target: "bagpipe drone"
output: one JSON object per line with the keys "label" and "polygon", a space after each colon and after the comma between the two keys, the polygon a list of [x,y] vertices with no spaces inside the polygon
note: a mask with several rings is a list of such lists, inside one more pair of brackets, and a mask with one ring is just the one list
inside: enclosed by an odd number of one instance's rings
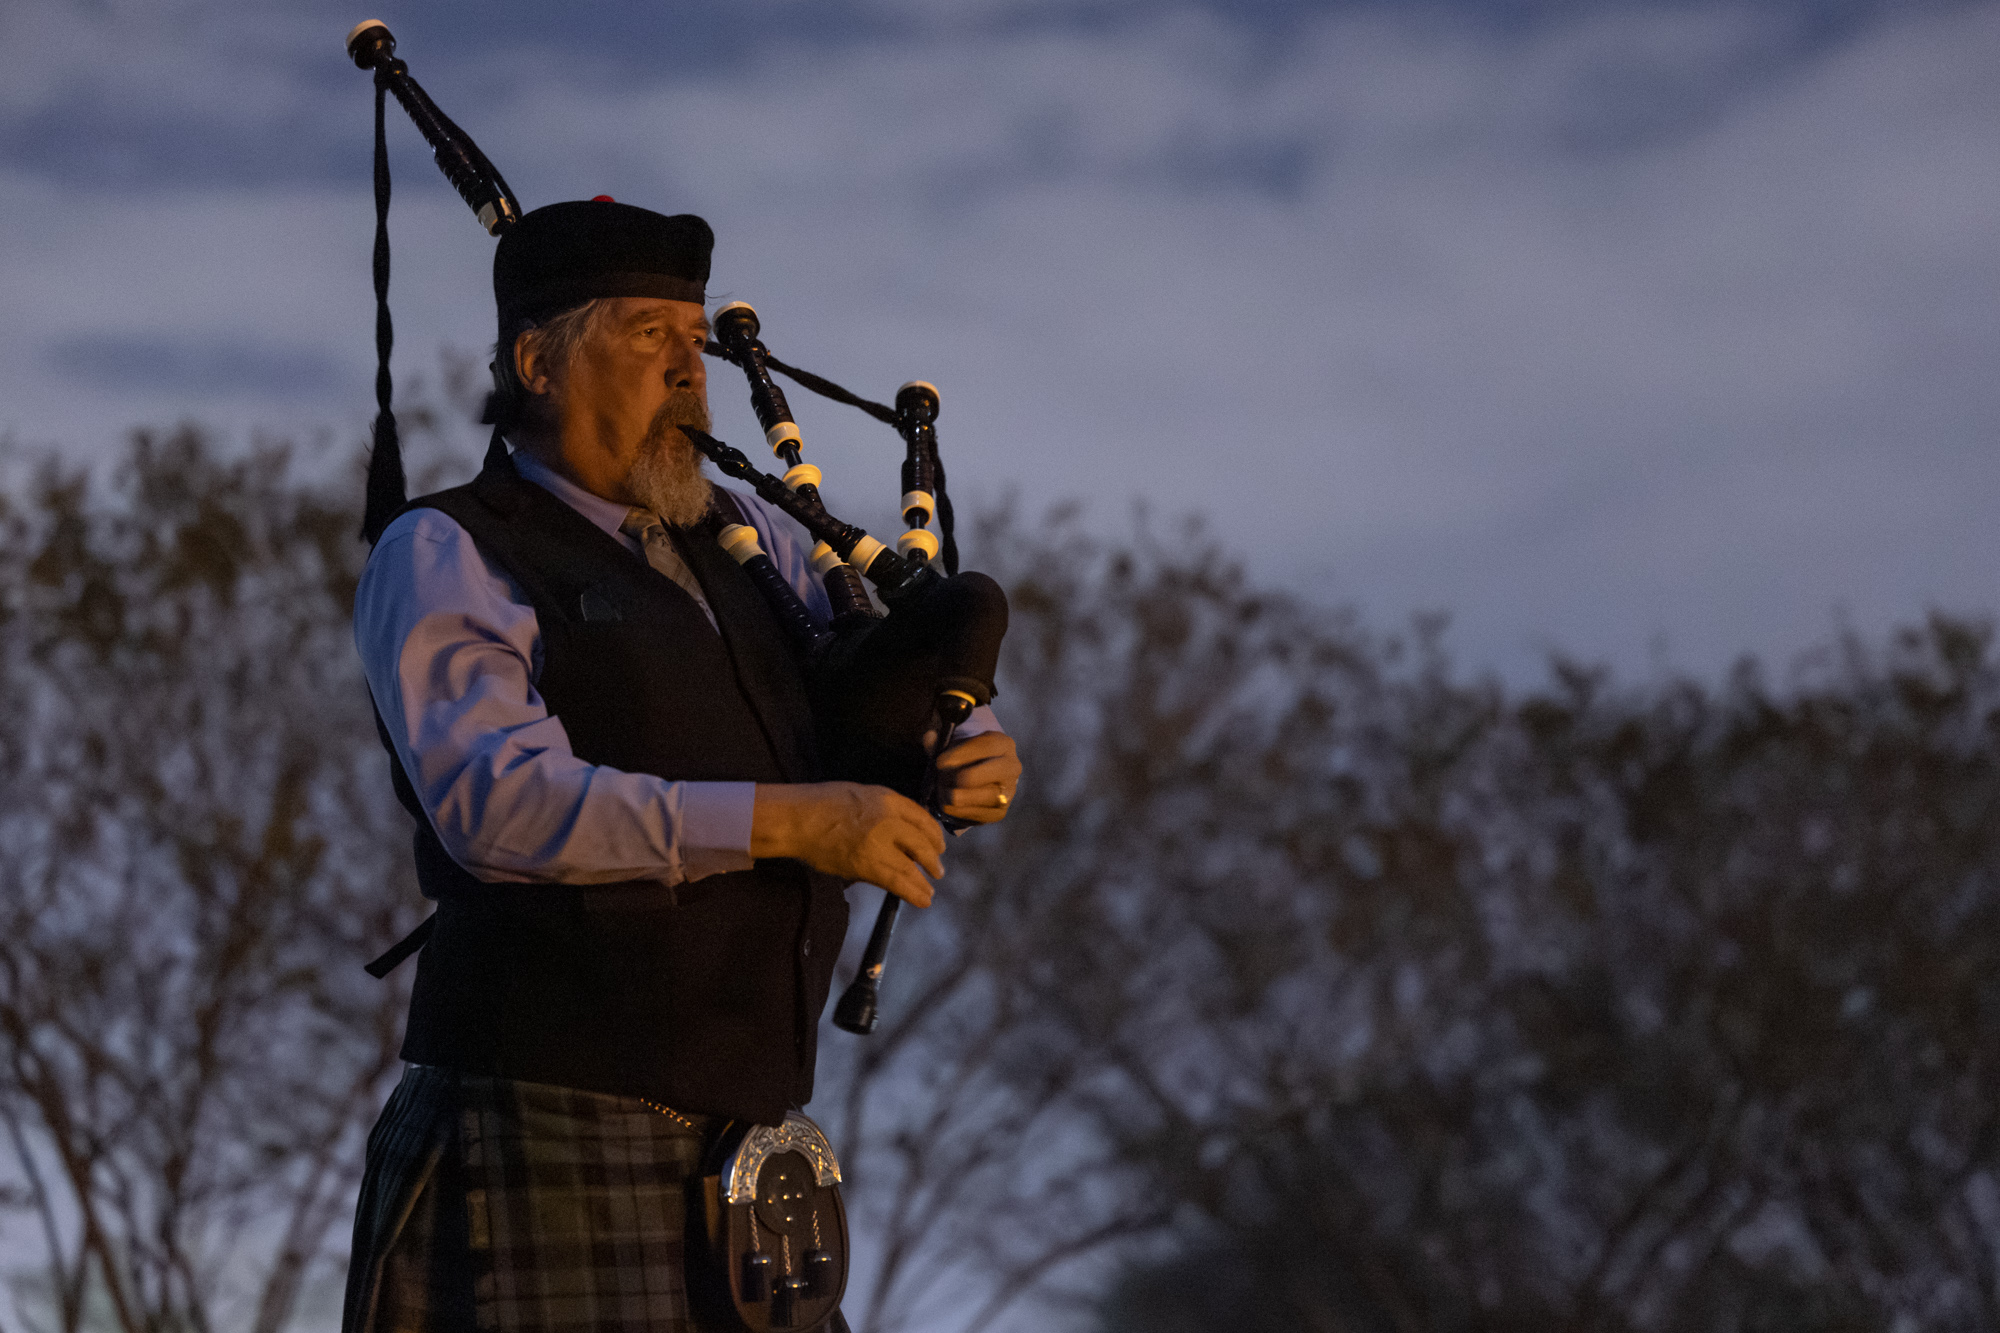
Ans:
{"label": "bagpipe drone", "polygon": [[[989,702],[1007,615],[1006,595],[989,576],[959,569],[953,519],[934,427],[941,403],[936,388],[920,381],[902,386],[892,407],[868,400],[770,355],[755,310],[740,301],[717,310],[706,352],[742,369],[765,441],[787,469],[781,477],[759,470],[742,452],[697,429],[682,427],[694,446],[724,474],[747,483],[816,538],[810,558],[827,591],[833,614],[829,627],[819,627],[746,524],[724,526],[719,542],[759,587],[800,654],[827,776],[890,787],[921,802],[948,827],[956,823],[940,809],[935,762],[973,709]],[[410,76],[387,26],[371,19],[349,33],[346,51],[360,69],[374,73],[375,94],[374,178],[376,213],[373,271],[377,310],[377,406],[362,536],[373,543],[407,497],[392,405],[387,216],[390,198],[385,126],[386,97],[393,95],[430,145],[437,165],[491,236],[498,237],[522,218],[522,210],[500,172]],[[828,512],[819,494],[822,472],[801,457],[802,437],[773,370],[824,396],[855,406],[895,428],[905,443],[901,508],[906,527],[893,549]],[[856,978],[836,1006],[834,1022],[848,1031],[865,1034],[875,1027],[879,985],[900,899],[890,894],[882,905]],[[504,458],[505,446],[496,427],[487,461]],[[861,579],[865,577],[888,610],[878,614]]]}

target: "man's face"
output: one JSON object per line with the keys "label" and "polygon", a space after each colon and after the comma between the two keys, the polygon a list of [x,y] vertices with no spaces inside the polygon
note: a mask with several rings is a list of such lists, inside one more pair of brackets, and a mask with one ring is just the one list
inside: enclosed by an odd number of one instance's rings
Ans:
{"label": "man's face", "polygon": [[[701,304],[627,297],[609,299],[552,391],[558,429],[555,465],[596,495],[646,506],[649,498],[631,493],[630,478],[667,462],[691,473],[698,469],[698,457],[674,425],[707,426],[705,365],[702,351],[710,330]],[[529,364],[523,377],[533,385],[545,368]]]}

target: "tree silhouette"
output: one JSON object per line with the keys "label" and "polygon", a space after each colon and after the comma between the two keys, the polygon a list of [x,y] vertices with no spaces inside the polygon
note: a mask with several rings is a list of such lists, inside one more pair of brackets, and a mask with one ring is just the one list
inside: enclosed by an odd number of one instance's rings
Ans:
{"label": "tree silhouette", "polygon": [[[1200,1033],[1233,1032],[1237,1015],[1282,1005],[1311,976],[1347,1014],[1333,1040],[1292,1044],[1284,1066],[1226,1065],[1248,1091],[1242,1106],[1175,1103],[1227,1166],[1214,1181],[1190,1169],[1201,1157],[1159,1140],[1128,1139],[1187,1209],[1173,1254],[1135,1263],[1101,1310],[1104,1329],[1814,1329],[1998,1327],[1995,1032],[2000,992],[2000,682],[1986,630],[1937,617],[1875,655],[1851,638],[1782,692],[1747,664],[1719,691],[1684,682],[1619,693],[1600,674],[1561,666],[1551,691],[1503,708],[1489,690],[1415,678],[1388,691],[1403,701],[1401,758],[1359,784],[1370,793],[1317,823],[1326,857],[1297,857],[1290,920],[1327,946],[1308,969],[1267,980],[1187,1016]],[[1148,1072],[1198,1049],[1213,1061],[1229,1044],[1186,1039],[1138,1054]],[[1222,959],[1243,947],[1190,913],[1174,929]]]}
{"label": "tree silhouette", "polygon": [[[1631,687],[1565,662],[1531,693],[1455,673],[1428,622],[1396,636],[1260,587],[1197,527],[1141,524],[1118,541],[1090,537],[1072,512],[1032,523],[1001,510],[967,538],[968,562],[1000,576],[1014,606],[998,705],[1028,768],[1011,818],[953,843],[937,907],[905,918],[872,1038],[826,1033],[816,1114],[842,1153],[860,1257],[847,1313],[860,1333],[1034,1327],[1382,1331],[2000,1329],[2000,890],[2000,671],[1986,629],[1941,617],[1877,645],[1846,637],[1777,686],[1752,662],[1716,686],[1676,679]],[[357,497],[315,489],[273,448],[226,460],[196,431],[141,436],[101,473],[19,458],[0,520],[0,662],[11,707],[0,730],[0,1115],[11,1165],[0,1184],[19,1320],[29,1329],[280,1330],[313,1317],[301,1294],[343,1260],[361,1139],[394,1069],[404,997],[357,966],[422,913],[349,637]]]}
{"label": "tree silhouette", "polygon": [[285,1327],[310,1273],[350,1220],[361,1129],[373,1114],[400,1035],[401,996],[358,970],[416,909],[398,817],[383,798],[367,705],[346,628],[358,560],[349,505],[328,502],[292,478],[277,448],[226,463],[193,429],[162,437],[141,432],[105,477],[41,459],[16,488],[0,529],[0,586],[8,590],[0,665],[10,706],[0,737],[1,822],[9,854],[0,862],[0,1102],[13,1163],[16,1240],[39,1243],[41,1262],[14,1275],[22,1321],[30,1328],[154,1330]]}

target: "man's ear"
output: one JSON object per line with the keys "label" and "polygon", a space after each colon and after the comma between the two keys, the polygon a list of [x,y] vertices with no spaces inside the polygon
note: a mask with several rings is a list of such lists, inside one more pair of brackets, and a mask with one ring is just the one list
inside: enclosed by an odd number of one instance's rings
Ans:
{"label": "man's ear", "polygon": [[542,356],[540,330],[527,328],[516,337],[513,350],[517,375],[521,384],[529,393],[539,396],[549,394],[551,386],[545,360]]}

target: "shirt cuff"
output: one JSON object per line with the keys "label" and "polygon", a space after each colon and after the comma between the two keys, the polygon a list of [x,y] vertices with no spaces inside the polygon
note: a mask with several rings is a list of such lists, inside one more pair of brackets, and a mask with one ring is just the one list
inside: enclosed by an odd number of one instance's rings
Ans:
{"label": "shirt cuff", "polygon": [[754,863],[750,853],[756,784],[752,782],[686,782],[674,784],[679,790],[678,831],[684,880],[690,881],[721,873],[750,870]]}
{"label": "shirt cuff", "polygon": [[982,705],[975,708],[953,735],[956,741],[991,732],[1004,732],[1004,728],[1000,724],[990,705]]}

